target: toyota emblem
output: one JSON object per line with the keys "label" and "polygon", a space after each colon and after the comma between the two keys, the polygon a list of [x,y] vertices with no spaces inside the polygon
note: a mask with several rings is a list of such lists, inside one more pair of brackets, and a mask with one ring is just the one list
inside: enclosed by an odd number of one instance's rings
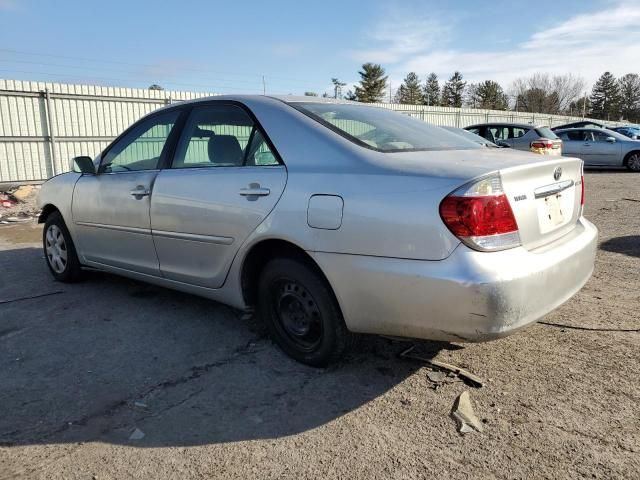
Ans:
{"label": "toyota emblem", "polygon": [[561,167],[557,167],[554,171],[553,176],[555,180],[559,180],[562,174],[562,169]]}

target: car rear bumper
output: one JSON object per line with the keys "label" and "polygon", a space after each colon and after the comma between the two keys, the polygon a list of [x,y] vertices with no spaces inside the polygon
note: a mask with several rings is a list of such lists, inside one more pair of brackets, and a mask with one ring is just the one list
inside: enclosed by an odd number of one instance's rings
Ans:
{"label": "car rear bumper", "polygon": [[426,261],[317,252],[311,253],[325,273],[335,292],[349,329],[356,332],[450,341],[485,341],[507,335],[536,321],[569,299],[582,288],[592,274],[597,244],[597,228],[582,217],[573,231],[550,244],[532,251],[520,247],[498,252],[478,252],[461,245],[446,259],[439,261]]}

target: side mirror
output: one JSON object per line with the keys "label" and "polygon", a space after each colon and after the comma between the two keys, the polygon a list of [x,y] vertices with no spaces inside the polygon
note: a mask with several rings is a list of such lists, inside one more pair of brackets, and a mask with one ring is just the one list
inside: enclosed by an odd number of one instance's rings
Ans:
{"label": "side mirror", "polygon": [[611,136],[610,136],[606,138],[606,141],[609,143],[614,143],[616,142],[616,138]]}
{"label": "side mirror", "polygon": [[497,140],[496,143],[498,146],[503,147],[510,148],[511,146],[510,144],[502,140]]}
{"label": "side mirror", "polygon": [[92,158],[88,156],[80,156],[73,158],[74,171],[77,171],[83,174],[88,174],[95,175],[95,167]]}

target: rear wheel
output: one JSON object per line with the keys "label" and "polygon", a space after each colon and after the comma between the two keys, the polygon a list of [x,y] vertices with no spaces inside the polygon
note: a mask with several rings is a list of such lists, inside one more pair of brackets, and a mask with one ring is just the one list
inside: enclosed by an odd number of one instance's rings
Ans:
{"label": "rear wheel", "polygon": [[272,337],[284,352],[300,362],[314,366],[324,366],[339,359],[353,341],[354,335],[347,330],[339,306],[329,285],[319,272],[302,260],[287,258],[276,258],[268,263],[262,271],[259,282],[259,306],[261,315],[265,320]]}
{"label": "rear wheel", "polygon": [[81,266],[72,239],[61,215],[59,212],[53,212],[47,218],[43,232],[43,247],[46,260],[50,271],[56,280],[68,283],[78,281],[82,275]]}
{"label": "rear wheel", "polygon": [[626,165],[628,169],[634,172],[640,172],[640,152],[633,152],[628,156],[626,161]]}

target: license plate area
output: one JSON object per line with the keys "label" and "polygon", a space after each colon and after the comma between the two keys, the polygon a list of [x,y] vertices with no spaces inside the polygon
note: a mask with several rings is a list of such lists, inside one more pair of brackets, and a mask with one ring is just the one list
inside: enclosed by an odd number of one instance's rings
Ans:
{"label": "license plate area", "polygon": [[540,227],[540,232],[544,234],[556,229],[567,223],[570,219],[573,213],[571,206],[572,202],[567,193],[561,193],[553,194],[537,199],[538,209],[538,215]]}

